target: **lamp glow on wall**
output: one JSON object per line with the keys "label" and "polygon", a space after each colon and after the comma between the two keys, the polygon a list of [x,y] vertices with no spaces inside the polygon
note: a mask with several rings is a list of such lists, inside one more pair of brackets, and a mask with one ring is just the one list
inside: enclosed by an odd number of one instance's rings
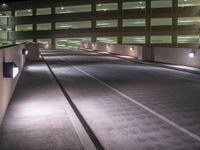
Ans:
{"label": "lamp glow on wall", "polygon": [[95,49],[96,49],[96,44],[94,43],[92,43],[92,48]]}
{"label": "lamp glow on wall", "polygon": [[131,53],[134,49],[133,47],[130,47],[130,48]]}
{"label": "lamp glow on wall", "polygon": [[28,55],[28,50],[24,48],[22,50],[22,54],[24,55]]}
{"label": "lamp glow on wall", "polygon": [[105,47],[110,48],[110,44],[106,44],[108,45]]}
{"label": "lamp glow on wall", "polygon": [[3,65],[3,74],[5,78],[15,78],[17,75],[19,71],[19,69],[17,65],[16,66],[15,62],[4,62]]}
{"label": "lamp glow on wall", "polygon": [[189,53],[189,57],[192,58],[196,57],[195,56],[195,51],[190,51]]}

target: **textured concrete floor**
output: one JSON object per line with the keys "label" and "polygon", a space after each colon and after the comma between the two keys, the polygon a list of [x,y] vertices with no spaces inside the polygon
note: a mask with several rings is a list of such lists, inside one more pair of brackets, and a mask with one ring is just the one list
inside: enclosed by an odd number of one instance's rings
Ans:
{"label": "textured concrete floor", "polygon": [[14,94],[3,123],[0,129],[0,150],[79,150],[83,149],[78,137],[72,124],[65,107],[63,101],[67,101],[63,95],[45,64],[46,63],[36,62],[34,63],[28,63],[25,67],[20,78]]}
{"label": "textured concrete floor", "polygon": [[[180,71],[165,68],[142,64],[135,63],[123,60],[113,57],[105,56],[91,52],[66,52],[48,52],[44,53],[45,58],[49,63],[53,71],[62,84],[77,107],[100,141],[104,148],[108,150],[112,149],[117,150],[154,150],[166,149],[171,150],[200,150],[200,144],[199,138],[200,134],[200,91],[200,76]],[[145,106],[149,109],[144,109]],[[196,137],[191,137],[191,135]]]}

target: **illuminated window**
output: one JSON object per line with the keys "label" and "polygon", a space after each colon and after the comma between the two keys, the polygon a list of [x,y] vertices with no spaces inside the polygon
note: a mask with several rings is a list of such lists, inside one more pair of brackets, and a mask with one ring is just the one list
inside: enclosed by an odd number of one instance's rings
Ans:
{"label": "illuminated window", "polygon": [[154,44],[161,43],[171,43],[172,41],[172,40],[171,36],[151,36],[151,43],[156,43]]}
{"label": "illuminated window", "polygon": [[200,25],[200,17],[179,17],[178,20],[178,25]]}
{"label": "illuminated window", "polygon": [[7,16],[12,16],[12,15],[11,11],[2,11],[1,13],[5,14]]}
{"label": "illuminated window", "polygon": [[112,27],[118,27],[118,20],[97,20],[96,23],[96,27],[99,28]]}
{"label": "illuminated window", "polygon": [[51,30],[52,29],[51,24],[52,23],[40,23],[42,24],[37,24],[37,28],[38,32],[40,30]]}
{"label": "illuminated window", "polygon": [[199,35],[179,35],[177,38],[177,43],[191,43],[196,44],[194,43],[198,44],[199,42]]}
{"label": "illuminated window", "polygon": [[100,4],[96,4],[96,11],[105,11],[118,10],[118,4],[116,3],[102,3]]}
{"label": "illuminated window", "polygon": [[46,44],[51,44],[52,40],[51,42],[51,39],[45,39],[41,38],[43,39],[37,39],[38,44],[39,43]]}
{"label": "illuminated window", "polygon": [[61,49],[73,48],[77,48],[80,47],[81,43],[84,42],[90,42],[91,40],[91,38],[89,37],[75,37],[73,38],[56,38],[56,48]]}
{"label": "illuminated window", "polygon": [[16,18],[17,17],[28,16],[32,16],[33,14],[32,9],[27,9],[25,10],[16,10],[15,13]]}
{"label": "illuminated window", "polygon": [[151,0],[151,8],[165,8],[172,7],[172,0]]}
{"label": "illuminated window", "polygon": [[27,43],[33,42],[33,39],[23,39],[19,40],[16,40],[16,44]]}
{"label": "illuminated window", "polygon": [[144,9],[146,4],[145,5],[145,1],[139,1],[135,2],[123,2],[123,10],[134,9]]}
{"label": "illuminated window", "polygon": [[145,26],[146,22],[145,23],[145,19],[123,19],[123,27],[128,27],[141,26]]}
{"label": "illuminated window", "polygon": [[62,22],[56,23],[56,29],[76,29],[87,28],[91,28],[91,21],[77,21],[73,22]]}
{"label": "illuminated window", "polygon": [[56,7],[56,14],[69,13],[74,13],[87,12],[91,12],[91,5],[77,5],[75,6],[66,6]]}
{"label": "illuminated window", "polygon": [[98,42],[108,43],[112,43],[115,44],[119,42],[117,42],[118,38],[114,36],[110,36],[108,37],[97,37],[96,40]]}
{"label": "illuminated window", "polygon": [[51,13],[51,8],[37,8],[36,11],[36,15],[50,15]]}
{"label": "illuminated window", "polygon": [[123,44],[145,44],[145,36],[123,36]]}
{"label": "illuminated window", "polygon": [[182,7],[191,6],[200,6],[200,1],[198,0],[178,0],[178,7]]}
{"label": "illuminated window", "polygon": [[151,26],[163,26],[172,25],[172,18],[152,18],[151,21]]}
{"label": "illuminated window", "polygon": [[33,29],[33,25],[31,24],[26,24],[22,25],[19,25],[15,26],[15,31],[17,32],[28,31],[32,31]]}

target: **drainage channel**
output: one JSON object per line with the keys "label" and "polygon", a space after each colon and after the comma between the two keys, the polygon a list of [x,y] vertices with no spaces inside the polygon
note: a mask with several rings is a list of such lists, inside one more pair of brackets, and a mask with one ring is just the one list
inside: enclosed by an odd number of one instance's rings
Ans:
{"label": "drainage channel", "polygon": [[81,114],[64,88],[59,80],[54,73],[49,64],[44,57],[43,54],[40,54],[42,58],[42,59],[46,64],[51,73],[58,85],[61,90],[67,101],[65,103],[67,106],[68,112],[69,114],[75,129],[83,146],[85,150],[104,150],[103,146],[101,144],[96,136]]}

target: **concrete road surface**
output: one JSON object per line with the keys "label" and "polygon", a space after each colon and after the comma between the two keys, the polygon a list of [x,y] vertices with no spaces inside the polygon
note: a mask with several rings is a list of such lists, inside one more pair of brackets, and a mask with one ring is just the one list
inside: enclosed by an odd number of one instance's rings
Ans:
{"label": "concrete road surface", "polygon": [[42,53],[45,59],[56,76],[87,123],[90,127],[92,131],[98,139],[103,148],[107,150],[200,150],[200,76],[185,72],[155,66],[136,63],[124,60],[111,56],[99,54],[95,52],[73,51],[47,51]]}

